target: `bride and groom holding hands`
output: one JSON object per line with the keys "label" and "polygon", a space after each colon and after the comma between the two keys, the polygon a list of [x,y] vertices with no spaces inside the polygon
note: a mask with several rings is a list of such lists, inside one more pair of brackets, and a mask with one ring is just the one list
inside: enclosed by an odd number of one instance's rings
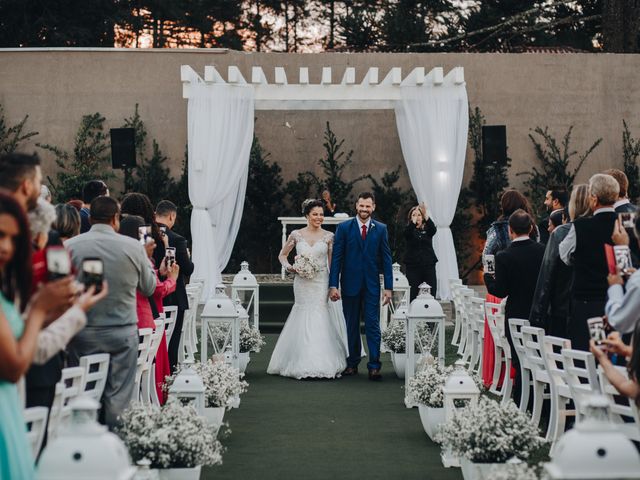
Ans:
{"label": "bride and groom holding hands", "polygon": [[[386,225],[371,218],[375,208],[375,197],[370,193],[360,193],[356,203],[356,217],[339,224],[335,234],[321,228],[324,218],[322,201],[314,199],[305,200],[302,210],[307,220],[307,227],[292,232],[280,253],[279,260],[288,271],[295,274],[294,287],[295,303],[284,326],[272,355],[267,372],[293,378],[333,378],[356,375],[363,353],[360,331],[360,316],[364,318],[366,340],[369,356],[367,367],[370,380],[381,380],[380,348],[381,338],[379,315],[380,289],[379,275],[384,274],[383,302],[387,303],[391,300],[393,284],[392,262]],[[291,265],[288,258],[295,247],[297,259],[302,257],[313,266],[313,273],[297,271],[295,265]]]}

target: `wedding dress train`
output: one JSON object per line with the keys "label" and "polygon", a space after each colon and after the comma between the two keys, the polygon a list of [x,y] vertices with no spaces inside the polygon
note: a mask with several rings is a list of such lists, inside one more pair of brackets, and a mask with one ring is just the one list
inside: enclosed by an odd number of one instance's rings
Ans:
{"label": "wedding dress train", "polygon": [[306,378],[336,378],[346,367],[347,348],[346,331],[342,310],[339,304],[330,305],[328,298],[328,255],[333,236],[329,231],[320,241],[310,244],[295,230],[291,235],[295,242],[296,253],[310,256],[321,268],[314,278],[306,279],[296,275],[294,281],[294,292],[295,302],[279,337],[266,373],[301,379]]}

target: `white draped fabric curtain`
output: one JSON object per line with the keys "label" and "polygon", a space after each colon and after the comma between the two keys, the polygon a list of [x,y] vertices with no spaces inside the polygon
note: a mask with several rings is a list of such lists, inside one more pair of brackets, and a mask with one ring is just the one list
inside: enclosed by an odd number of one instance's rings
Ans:
{"label": "white draped fabric curtain", "polygon": [[188,157],[189,196],[193,207],[191,222],[191,230],[193,242],[193,259],[195,266],[193,277],[205,280],[204,298],[209,297],[216,284],[222,282],[221,273],[229,260],[241,221],[247,180],[249,159],[254,129],[254,91],[250,85],[240,85],[191,83],[188,104]]}
{"label": "white draped fabric curtain", "polygon": [[395,109],[397,126],[403,154],[413,188],[419,201],[427,204],[429,214],[438,228],[434,240],[434,249],[439,261],[436,267],[438,281],[437,292],[440,299],[450,299],[449,279],[459,278],[457,260],[450,225],[453,219],[461,187],[466,151],[468,127],[468,103],[465,85],[426,85],[420,86],[401,86],[402,98],[397,103]]}

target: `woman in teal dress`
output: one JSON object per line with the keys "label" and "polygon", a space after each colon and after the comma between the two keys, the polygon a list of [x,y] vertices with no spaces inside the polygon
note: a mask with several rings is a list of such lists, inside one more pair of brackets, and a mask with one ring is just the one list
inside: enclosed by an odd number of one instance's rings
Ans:
{"label": "woman in teal dress", "polygon": [[[44,325],[47,312],[59,308],[61,291],[57,282],[47,285],[29,299],[31,284],[31,250],[28,223],[22,207],[9,195],[0,191],[0,480],[28,480],[34,477],[34,462],[30,445],[28,441],[16,384],[30,366],[36,346],[38,333]],[[19,311],[24,311],[29,300],[29,312],[24,322]]]}

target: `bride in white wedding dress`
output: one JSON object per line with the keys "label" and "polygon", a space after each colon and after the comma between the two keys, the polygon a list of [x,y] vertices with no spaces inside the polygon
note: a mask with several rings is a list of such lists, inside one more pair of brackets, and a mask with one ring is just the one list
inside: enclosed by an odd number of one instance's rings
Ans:
{"label": "bride in white wedding dress", "polygon": [[324,219],[322,202],[318,200],[308,200],[303,203],[303,212],[307,219],[307,227],[292,232],[279,255],[280,261],[289,272],[296,273],[287,258],[295,246],[297,255],[309,256],[320,268],[313,278],[307,279],[295,274],[294,289],[295,302],[276,344],[266,373],[301,379],[306,378],[338,378],[346,366],[346,328],[340,307],[328,301],[328,267],[331,262],[331,254],[334,234],[321,228]]}

